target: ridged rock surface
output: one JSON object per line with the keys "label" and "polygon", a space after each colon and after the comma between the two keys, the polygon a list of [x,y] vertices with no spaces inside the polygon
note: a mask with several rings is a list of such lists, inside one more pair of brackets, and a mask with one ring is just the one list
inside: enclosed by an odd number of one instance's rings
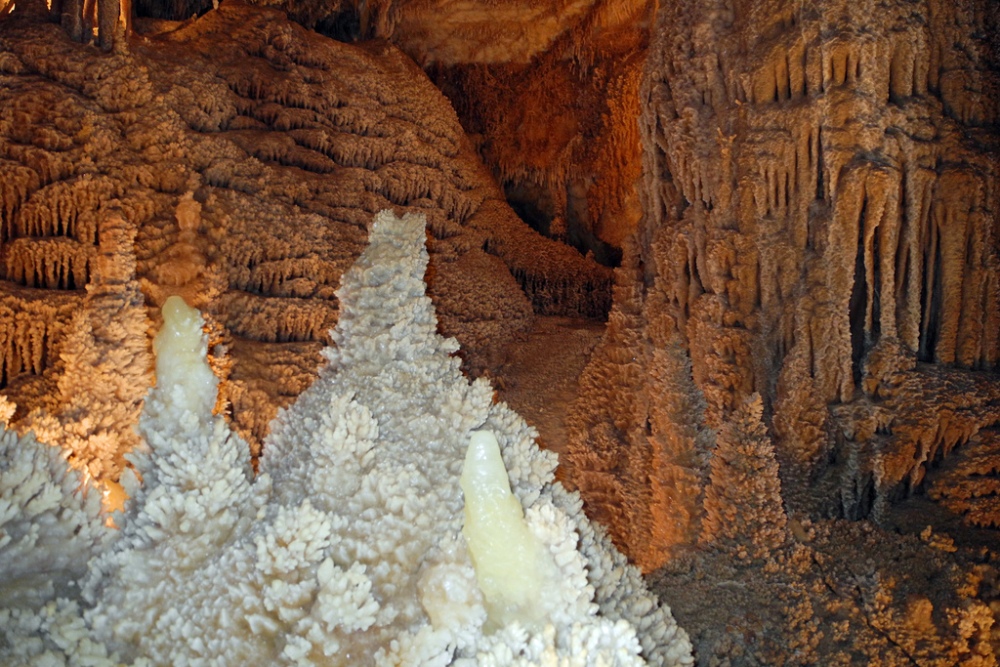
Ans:
{"label": "ridged rock surface", "polygon": [[[614,489],[635,484],[649,489],[664,467],[653,459],[677,460],[695,478],[707,469],[696,461],[698,448],[666,443],[680,431],[657,426],[673,412],[661,398],[663,382],[684,385],[685,377],[660,372],[650,355],[679,354],[704,402],[703,418],[689,411],[682,417],[715,429],[754,391],[762,396],[790,494],[825,473],[858,488],[825,499],[843,501],[846,516],[865,516],[904,480],[919,482],[923,464],[997,420],[995,380],[959,369],[994,370],[1000,360],[1000,274],[997,101],[1000,84],[997,56],[986,36],[995,35],[997,18],[983,2],[874,4],[831,0],[819,4],[674,2],[661,8],[642,93],[645,212],[633,261],[627,261],[604,353],[599,351],[578,411],[576,436],[565,474],[607,496],[593,504],[630,504],[634,492]],[[626,449],[600,446],[609,426],[633,444]],[[651,504],[639,501],[636,516],[621,523],[672,520],[645,516]],[[970,389],[926,391],[943,376]],[[950,429],[938,415],[958,411],[967,424]],[[683,502],[689,524],[698,513],[690,493]],[[624,394],[616,393],[614,375],[632,377]],[[889,421],[865,429],[880,409]],[[616,395],[621,405],[613,406],[601,387]],[[897,396],[891,407],[877,404]],[[842,459],[830,472],[828,460]]]}
{"label": "ridged rock surface", "polygon": [[[994,429],[1000,421],[1000,182],[1000,69],[995,2],[709,1],[681,0],[659,7],[640,95],[643,219],[618,273],[608,331],[581,379],[581,394],[569,418],[570,440],[560,475],[584,497],[588,513],[607,524],[614,539],[646,572],[659,571],[660,591],[691,634],[699,664],[995,664],[998,634],[990,640],[988,603],[998,607],[996,533],[962,542],[935,533],[998,524]],[[943,459],[948,474],[931,475],[931,495],[958,514],[938,525],[943,513],[918,517],[922,541],[890,531],[904,500]],[[933,587],[914,574],[913,562],[933,563],[944,574]],[[868,544],[905,556],[867,558]],[[871,519],[848,527],[830,518]]]}
{"label": "ridged rock surface", "polygon": [[[59,378],[76,360],[63,343],[126,308],[138,308],[140,322],[127,333],[108,333],[96,361],[106,372],[149,373],[148,341],[139,341],[146,359],[116,357],[114,350],[156,323],[153,308],[175,293],[209,313],[218,372],[228,378],[223,390],[241,431],[259,441],[276,409],[300,393],[314,376],[319,350],[338,315],[335,291],[342,273],[361,252],[372,215],[385,207],[427,215],[431,260],[428,277],[443,333],[460,339],[470,371],[490,367],[498,350],[528,325],[533,312],[596,315],[609,306],[609,272],[565,246],[543,238],[518,220],[474,152],[446,99],[401,51],[385,43],[342,44],[301,28],[278,12],[232,4],[187,24],[156,23],[156,33],[136,35],[107,54],[69,41],[59,27],[13,13],[4,20],[0,51],[0,305],[7,314],[0,322],[0,365],[4,392],[18,405],[15,426],[37,408],[56,409]],[[99,432],[128,432],[141,395],[122,389],[127,408],[106,410],[101,424],[80,426],[86,439]],[[97,270],[102,253],[124,252],[125,275],[111,279]],[[135,240],[110,247],[112,230],[122,226]],[[64,426],[86,418],[84,409],[58,417]],[[89,316],[73,321],[72,312],[83,307]],[[92,473],[115,475],[100,465]]]}

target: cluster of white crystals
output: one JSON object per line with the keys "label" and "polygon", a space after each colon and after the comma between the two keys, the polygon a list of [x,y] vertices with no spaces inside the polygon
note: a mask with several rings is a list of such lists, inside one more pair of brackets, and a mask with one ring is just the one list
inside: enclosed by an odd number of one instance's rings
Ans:
{"label": "cluster of white crystals", "polygon": [[[23,611],[17,631],[0,629],[0,664],[281,665],[690,665],[690,643],[669,614],[647,591],[638,573],[584,517],[579,500],[554,481],[555,456],[536,447],[533,429],[494,397],[486,381],[469,382],[460,372],[456,341],[436,334],[436,319],[422,279],[427,263],[422,216],[382,213],[374,220],[369,247],[341,280],[340,316],[320,379],[275,420],[254,478],[247,447],[212,410],[216,388],[207,371],[200,317],[180,301],[167,301],[164,330],[157,339],[157,383],[148,396],[139,427],[145,446],[130,456],[138,476],[126,484],[130,497],[115,540],[91,557],[77,599],[71,594]],[[73,654],[86,641],[86,660]],[[74,642],[64,639],[66,628],[75,629]],[[7,556],[0,540],[0,564]]]}

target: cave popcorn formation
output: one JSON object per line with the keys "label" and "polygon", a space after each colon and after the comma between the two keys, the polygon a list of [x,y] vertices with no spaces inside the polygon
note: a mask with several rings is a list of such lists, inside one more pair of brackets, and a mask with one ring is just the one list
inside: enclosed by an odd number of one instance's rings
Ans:
{"label": "cave popcorn formation", "polygon": [[[131,499],[115,530],[105,527],[92,495],[75,490],[75,477],[49,448],[7,432],[3,437],[1,535],[30,534],[31,559],[11,558],[25,552],[25,538],[0,541],[0,579],[14,583],[0,591],[0,660],[5,664],[280,664],[691,665],[690,643],[669,614],[647,591],[639,575],[582,514],[579,500],[553,480],[555,457],[535,446],[533,429],[502,403],[493,404],[491,387],[484,381],[468,382],[460,372],[454,340],[441,337],[422,280],[427,261],[423,217],[382,212],[372,226],[370,246],[345,276],[340,290],[341,316],[318,381],[276,419],[254,478],[246,445],[213,410],[215,384],[206,374],[206,342],[197,313],[178,300],[168,300],[158,341],[157,384],[148,395],[139,426],[145,444],[129,456],[140,478],[127,481]],[[486,560],[471,533],[473,501],[498,489],[507,494],[510,517],[543,585],[544,617],[498,614],[489,588],[483,585]],[[459,478],[468,445],[470,458],[492,452],[492,465],[466,467],[470,503],[464,503]],[[496,517],[480,511],[477,525],[496,528]]]}

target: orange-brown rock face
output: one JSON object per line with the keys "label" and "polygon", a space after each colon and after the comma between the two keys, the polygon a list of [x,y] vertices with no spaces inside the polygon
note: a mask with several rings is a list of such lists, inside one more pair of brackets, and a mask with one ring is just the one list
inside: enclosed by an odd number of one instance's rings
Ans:
{"label": "orange-brown rock face", "polygon": [[[456,15],[490,22],[488,29],[449,33],[447,20],[422,21],[419,27],[414,23],[416,3],[404,3],[391,38],[432,71],[435,80],[454,103],[464,126],[477,141],[479,151],[505,188],[508,198],[524,218],[551,237],[564,239],[607,263],[617,263],[625,238],[637,228],[641,209],[637,187],[641,171],[641,150],[636,119],[639,107],[639,88],[645,59],[652,3],[634,0],[617,0],[613,2],[573,5],[526,3],[514,14],[504,6],[473,4],[478,8]],[[524,41],[537,34],[536,47],[518,46],[495,48],[509,40]],[[537,14],[559,9],[557,24],[538,19]],[[435,6],[447,16],[449,3],[424,3]],[[437,38],[425,34],[433,26]],[[442,42],[453,46],[449,49],[436,46]]]}
{"label": "orange-brown rock face", "polygon": [[522,217],[548,236],[568,242],[610,264],[618,263],[625,238],[637,228],[641,211],[638,192],[641,170],[641,150],[636,119],[639,102],[639,91],[645,48],[625,48],[599,53],[600,62],[585,63],[556,51],[545,54],[531,65],[455,66],[437,69],[436,81],[455,103],[464,125],[477,141],[480,152],[504,186],[506,196]]}
{"label": "orange-brown rock face", "polygon": [[[989,2],[707,2],[690,0],[664,4],[659,11],[641,91],[644,211],[635,249],[626,249],[606,337],[584,374],[561,475],[582,492],[588,512],[608,524],[612,536],[646,572],[658,571],[659,590],[691,634],[700,664],[996,664],[988,603],[996,605],[996,533],[954,539],[935,533],[997,525],[996,425],[1000,422],[1000,173],[998,16]],[[893,502],[922,489],[926,474],[938,506],[916,519],[921,540],[886,530],[907,509]],[[939,568],[940,579],[912,576],[922,567]],[[947,457],[940,474],[927,470]]]}
{"label": "orange-brown rock face", "polygon": [[[628,455],[649,451],[629,464],[596,454],[589,442],[609,422],[620,432],[657,421],[661,381],[648,362],[655,332],[669,328],[690,360],[692,379],[705,400],[704,426],[719,427],[753,391],[763,396],[788,494],[794,498],[824,474],[831,485],[819,493],[850,517],[868,513],[904,480],[917,485],[926,462],[994,422],[995,379],[952,380],[950,385],[974,388],[971,396],[955,395],[921,364],[946,364],[955,378],[996,367],[1000,361],[1000,259],[998,166],[998,60],[986,36],[995,34],[997,17],[983,2],[862,3],[833,0],[820,3],[674,2],[661,8],[642,92],[645,215],[640,232],[634,321],[624,334],[611,329],[606,348],[627,345],[631,359],[599,360],[592,374],[609,378],[636,363],[627,411],[615,411],[593,389],[580,405],[575,449],[565,473],[585,488],[593,474],[622,479],[655,479],[654,459],[669,459],[690,448],[655,453],[660,444],[631,444]],[[672,525],[677,517],[643,515],[644,510],[622,516],[623,524]],[[949,430],[940,414],[962,413],[963,426]],[[687,501],[678,516],[697,517],[696,501]],[[883,421],[870,429],[862,428],[882,409]],[[641,443],[657,442],[653,433],[636,436]],[[597,410],[607,413],[601,420],[583,416]]]}
{"label": "orange-brown rock face", "polygon": [[[896,3],[881,8],[874,24],[868,3],[828,2],[801,9],[789,3],[738,3],[731,9],[706,10],[682,2],[660,16],[665,34],[652,57],[644,121],[650,166],[647,172],[651,216],[646,222],[647,260],[665,252],[673,261],[660,265],[671,306],[695,359],[695,377],[720,417],[748,387],[767,392],[788,355],[802,354],[815,388],[825,402],[853,399],[865,357],[877,346],[897,339],[916,359],[973,368],[994,368],[1000,360],[1000,292],[996,226],[997,204],[997,62],[983,38],[995,20],[977,3]],[[716,380],[711,358],[727,355],[714,347],[715,338],[744,337],[729,330],[746,331],[756,362],[744,356],[732,364],[751,371],[734,386]]]}
{"label": "orange-brown rock face", "polygon": [[[642,211],[637,187],[641,170],[641,152],[638,129],[639,87],[647,51],[649,26],[655,4],[646,0],[586,0],[481,2],[474,0],[249,0],[251,4],[280,8],[302,25],[343,41],[375,38],[389,40],[429,71],[459,112],[460,119],[521,217],[548,236],[567,241],[606,264],[617,264],[625,237],[636,229]],[[212,9],[212,0],[139,0],[134,5],[141,16],[184,20]]]}
{"label": "orange-brown rock face", "polygon": [[[216,359],[238,426],[259,438],[275,410],[307,387],[319,362],[318,352],[337,315],[336,290],[341,273],[363,249],[372,215],[383,208],[425,213],[428,222],[431,292],[444,333],[459,338],[471,370],[489,366],[496,351],[528,325],[532,311],[592,315],[607,307],[609,274],[571,249],[538,236],[515,216],[474,153],[446,100],[404,54],[386,43],[350,45],[333,42],[284,19],[280,13],[233,4],[168,33],[135,37],[129,47],[106,54],[70,42],[58,27],[13,14],[4,20],[0,51],[0,304],[0,365],[4,392],[19,406],[14,423],[56,431],[71,424],[90,442],[126,431],[150,379],[147,331],[159,303],[177,293],[210,315]],[[129,378],[87,399],[99,403],[114,395],[126,407],[102,414],[99,405],[68,407],[67,398],[81,389],[88,367],[93,375]],[[122,445],[91,471],[97,476],[116,476]],[[87,463],[94,458],[82,444],[76,454]]]}

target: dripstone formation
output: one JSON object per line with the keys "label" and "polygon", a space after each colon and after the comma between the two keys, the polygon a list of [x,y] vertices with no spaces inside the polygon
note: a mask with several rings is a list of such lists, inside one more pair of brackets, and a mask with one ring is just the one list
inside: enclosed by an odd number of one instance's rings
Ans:
{"label": "dripstone formation", "polygon": [[[236,426],[258,444],[275,412],[309,386],[339,308],[334,293],[342,273],[361,252],[373,213],[386,207],[426,214],[431,258],[428,276],[443,332],[461,340],[466,369],[478,373],[494,364],[498,351],[527,326],[534,312],[597,315],[608,308],[610,273],[575,251],[538,235],[516,217],[479,161],[445,98],[407,57],[389,44],[350,45],[332,41],[287,20],[279,12],[232,4],[185,25],[160,21],[108,54],[73,42],[57,25],[14,12],[4,22],[0,45],[0,304],[0,384],[18,408],[13,424],[46,429],[74,451],[95,478],[117,478],[151,366],[147,330],[158,322],[157,307],[175,293],[208,313],[213,333],[213,355]],[[126,376],[116,401],[80,395],[71,409],[58,388],[62,375],[80,372],[94,378]],[[92,337],[98,349],[85,364],[69,340]],[[72,444],[53,433],[58,426],[77,434]]]}
{"label": "dripstone formation", "polygon": [[[985,607],[966,639],[930,646],[957,628],[940,609],[950,595],[966,611],[996,598],[995,569],[971,564],[996,561],[994,534],[970,532],[970,526],[1000,525],[995,437],[1000,417],[1000,238],[998,234],[998,87],[997,16],[986,3],[686,2],[664,4],[657,15],[640,98],[644,218],[619,270],[607,336],[584,373],[562,474],[582,492],[590,513],[608,524],[617,543],[660,582],[705,664],[724,656],[740,664],[893,664],[934,659],[946,664],[993,664]],[[945,563],[911,538],[869,524],[908,527],[970,572],[933,591],[914,577],[913,563]],[[958,515],[927,509],[915,518],[894,503],[926,488]],[[680,607],[692,585],[715,602]],[[959,531],[968,550],[933,531]],[[947,476],[928,473],[948,455]],[[861,562],[862,543],[880,544]],[[843,586],[843,572],[852,571],[856,587]],[[905,631],[904,616],[924,630]],[[890,551],[914,555],[881,559]]]}

